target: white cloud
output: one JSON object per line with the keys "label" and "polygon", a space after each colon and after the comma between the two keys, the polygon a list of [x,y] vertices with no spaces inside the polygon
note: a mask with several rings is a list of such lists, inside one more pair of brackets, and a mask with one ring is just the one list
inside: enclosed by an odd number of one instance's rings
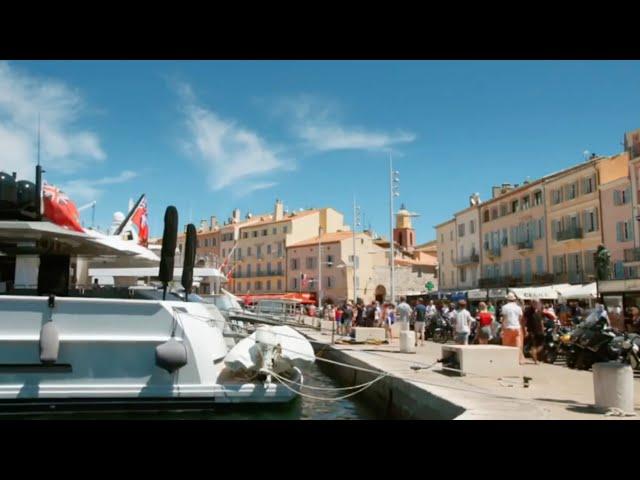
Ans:
{"label": "white cloud", "polygon": [[293,117],[292,130],[307,146],[319,151],[344,150],[354,149],[363,150],[376,150],[387,149],[395,144],[413,142],[417,136],[412,133],[399,130],[393,133],[369,130],[358,126],[344,126],[336,119],[339,115],[339,107],[333,102],[320,100],[308,95],[304,95],[296,98],[283,100],[276,106],[275,113],[287,113]]}
{"label": "white cloud", "polygon": [[[275,149],[256,133],[230,120],[224,119],[210,109],[205,108],[198,104],[192,90],[188,84],[180,83],[176,88],[181,98],[185,121],[190,136],[183,144],[186,151],[199,159],[208,172],[208,182],[212,189],[217,190],[237,184],[243,181],[254,180],[279,170],[285,170],[291,167],[278,157]],[[254,190],[269,187],[264,184],[254,184]],[[248,186],[242,184],[243,191]]]}
{"label": "white cloud", "polygon": [[60,187],[75,202],[85,202],[99,199],[105,191],[101,186],[128,182],[139,175],[135,172],[126,170],[114,177],[105,177],[98,179],[75,179],[62,184]]}
{"label": "white cloud", "polygon": [[0,155],[2,170],[17,171],[20,177],[31,178],[37,155],[37,132],[38,116],[40,116],[41,144],[41,158],[46,170],[67,173],[87,164],[104,160],[106,156],[100,145],[99,137],[93,132],[75,127],[75,123],[84,110],[84,104],[80,95],[74,90],[59,81],[33,77],[6,62],[0,62]]}
{"label": "white cloud", "polygon": [[298,135],[310,145],[321,151],[354,149],[371,150],[377,150],[387,148],[394,144],[414,141],[416,137],[411,133],[401,131],[393,134],[378,132],[370,132],[363,129],[357,128],[348,129],[339,125],[320,125],[308,124],[297,127]]}
{"label": "white cloud", "polygon": [[277,185],[277,182],[261,182],[263,183],[243,184],[242,189],[238,189],[235,193],[235,197],[242,197],[247,195],[253,192],[260,190],[271,188]]}

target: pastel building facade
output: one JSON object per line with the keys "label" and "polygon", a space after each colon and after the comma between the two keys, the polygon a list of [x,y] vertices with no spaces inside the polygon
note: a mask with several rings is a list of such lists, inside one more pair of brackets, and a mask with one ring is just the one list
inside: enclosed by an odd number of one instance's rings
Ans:
{"label": "pastel building facade", "polygon": [[544,183],[542,179],[532,182],[526,182],[520,186],[504,185],[493,188],[493,198],[483,203],[480,208],[482,247],[482,279],[479,286],[488,288],[492,287],[526,285],[549,282],[546,237]]}
{"label": "pastel building facade", "polygon": [[612,279],[638,278],[640,263],[640,230],[637,226],[640,216],[640,129],[625,135],[625,152],[607,157],[593,156],[584,162],[532,181],[527,180],[520,185],[503,184],[492,188],[492,198],[455,214],[454,218],[435,226],[439,265],[439,281],[441,290],[472,289],[475,285],[460,268],[464,264],[469,265],[465,257],[471,245],[468,223],[477,210],[480,240],[478,288],[495,288],[566,283],[588,283],[595,280],[595,264],[594,255],[601,244],[611,252]]}
{"label": "pastel building facade", "polygon": [[[354,254],[354,236],[352,231],[339,231],[315,236],[293,244],[287,247],[287,275],[289,282],[289,291],[305,293],[310,292],[318,293],[318,280],[321,274],[322,300],[331,300],[335,303],[340,303],[346,300],[360,298],[369,300],[373,297],[376,286],[374,275],[374,266],[385,264],[385,251],[376,245],[369,234],[361,232],[355,234],[355,258]],[[318,262],[319,257],[322,263],[319,269]]]}
{"label": "pastel building facade", "polygon": [[[348,226],[343,225],[343,215],[332,208],[312,209],[285,213],[281,202],[277,201],[272,215],[262,216],[256,221],[240,228],[234,277],[233,293],[241,294],[262,294],[295,292],[299,290],[296,278],[287,278],[287,246],[317,236],[320,228],[325,232],[330,233],[339,230],[349,230]],[[317,259],[309,258],[310,269],[317,267]]]}
{"label": "pastel building facade", "polygon": [[620,279],[631,274],[630,270],[638,269],[634,261],[633,252],[624,254],[633,250],[635,243],[635,228],[636,221],[633,215],[633,202],[630,176],[625,176],[602,184],[600,188],[600,198],[602,213],[602,231],[604,244],[607,248],[611,256],[612,274],[613,279]]}
{"label": "pastel building facade", "polygon": [[473,205],[466,209],[457,213],[455,216],[456,255],[453,261],[456,270],[455,275],[456,280],[455,287],[464,289],[477,287],[480,276],[480,251],[482,246],[480,232],[480,209],[479,205]]}
{"label": "pastel building facade", "polygon": [[457,284],[457,272],[456,259],[457,243],[456,220],[457,219],[453,218],[436,226],[436,239],[438,243],[437,249],[438,257],[438,281],[439,289],[444,290],[455,289]]}

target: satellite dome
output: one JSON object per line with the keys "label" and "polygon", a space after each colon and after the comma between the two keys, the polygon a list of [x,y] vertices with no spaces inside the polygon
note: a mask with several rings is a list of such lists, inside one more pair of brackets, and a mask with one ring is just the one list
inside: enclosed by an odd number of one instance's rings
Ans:
{"label": "satellite dome", "polygon": [[113,218],[114,222],[121,222],[123,221],[125,217],[124,213],[118,211],[114,213]]}

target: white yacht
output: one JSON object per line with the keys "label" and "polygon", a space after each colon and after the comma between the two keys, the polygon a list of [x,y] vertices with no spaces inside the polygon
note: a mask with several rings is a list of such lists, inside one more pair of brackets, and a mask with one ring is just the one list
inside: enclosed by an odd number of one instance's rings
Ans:
{"label": "white yacht", "polygon": [[[0,173],[0,413],[28,410],[131,409],[208,409],[224,403],[274,403],[292,401],[304,380],[300,368],[314,360],[312,347],[296,332],[270,332],[261,336],[271,342],[257,342],[260,331],[239,342],[231,336],[225,319],[213,304],[183,301],[179,296],[158,297],[136,294],[135,289],[108,288],[86,283],[90,265],[113,264],[157,269],[158,256],[112,239],[62,228],[39,215],[40,200],[36,192],[31,215],[27,215],[5,174]],[[288,381],[285,385],[269,374],[276,371]],[[292,339],[295,345],[292,351],[281,347]]]}

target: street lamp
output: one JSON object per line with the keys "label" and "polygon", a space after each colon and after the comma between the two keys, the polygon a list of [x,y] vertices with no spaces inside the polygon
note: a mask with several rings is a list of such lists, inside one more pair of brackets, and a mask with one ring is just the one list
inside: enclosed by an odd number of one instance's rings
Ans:
{"label": "street lamp", "polygon": [[353,268],[353,300],[355,304],[357,301],[357,294],[356,277],[357,273],[356,246],[356,229],[360,224],[360,207],[356,205],[355,193],[354,195],[353,210]]}
{"label": "street lamp", "polygon": [[394,263],[395,255],[394,248],[393,227],[394,197],[399,197],[399,184],[400,180],[398,171],[393,171],[392,157],[390,152],[389,157],[389,170],[390,178],[389,176],[390,184],[389,196],[390,218],[390,248],[391,252],[390,259],[390,288],[391,302],[395,302],[395,277],[394,279],[395,272]]}
{"label": "street lamp", "polygon": [[318,295],[318,310],[322,309],[322,300],[321,271],[322,273],[321,266],[322,262],[321,251],[321,242],[322,230],[323,230],[321,226],[319,226],[318,231],[318,281],[317,285]]}

